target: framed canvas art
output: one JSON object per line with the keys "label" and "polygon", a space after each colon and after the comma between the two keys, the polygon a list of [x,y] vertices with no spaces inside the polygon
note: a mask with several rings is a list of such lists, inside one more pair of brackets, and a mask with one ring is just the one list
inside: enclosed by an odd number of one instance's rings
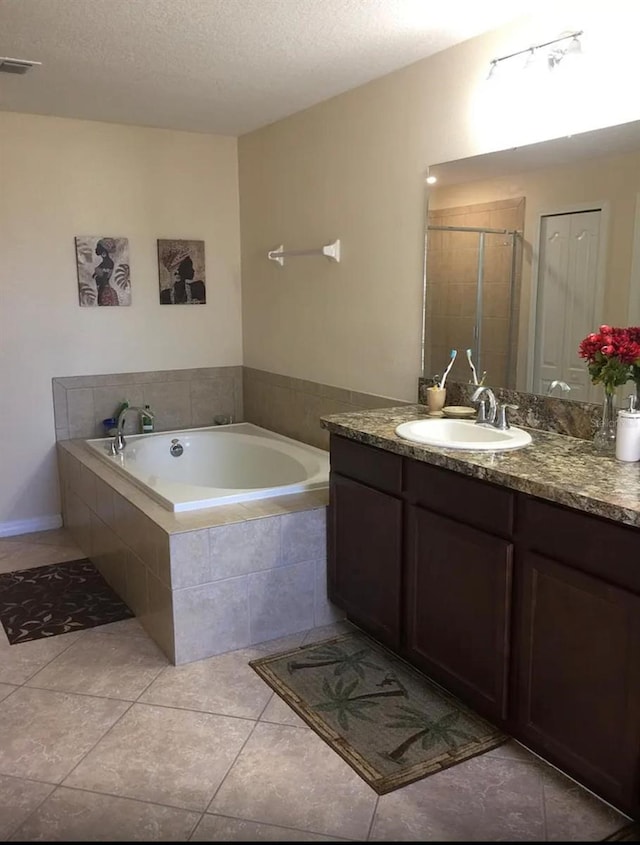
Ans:
{"label": "framed canvas art", "polygon": [[128,239],[119,237],[95,236],[75,236],[79,302],[80,306],[127,306],[131,304],[131,288]]}
{"label": "framed canvas art", "polygon": [[204,241],[198,240],[157,239],[160,294],[160,304],[206,304],[205,260]]}

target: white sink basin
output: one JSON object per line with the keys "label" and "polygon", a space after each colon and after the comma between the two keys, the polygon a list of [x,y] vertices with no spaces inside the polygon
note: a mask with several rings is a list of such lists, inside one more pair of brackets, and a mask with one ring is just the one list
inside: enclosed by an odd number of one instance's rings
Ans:
{"label": "white sink basin", "polygon": [[503,431],[489,425],[477,424],[473,421],[445,418],[433,418],[416,420],[403,423],[396,427],[395,432],[401,438],[422,444],[451,449],[474,451],[502,451],[522,448],[532,442],[531,436],[524,430],[514,427]]}

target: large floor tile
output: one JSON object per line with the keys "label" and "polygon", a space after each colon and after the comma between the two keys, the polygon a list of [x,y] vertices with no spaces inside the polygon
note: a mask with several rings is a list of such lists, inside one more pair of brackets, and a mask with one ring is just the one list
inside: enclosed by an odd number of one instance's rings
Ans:
{"label": "large floor tile", "polygon": [[231,842],[241,841],[248,842],[271,841],[280,842],[291,841],[295,842],[312,841],[349,841],[337,838],[298,830],[215,815],[205,814],[191,837],[191,841],[216,841]]}
{"label": "large floor tile", "polygon": [[5,573],[57,563],[81,559],[85,557],[76,546],[43,545],[32,543],[15,543],[11,545],[7,544],[0,548],[0,573]]}
{"label": "large floor tile", "polygon": [[631,820],[601,801],[562,773],[544,764],[540,764],[543,775],[543,782],[547,836],[548,841],[561,842],[600,841],[629,824]]}
{"label": "large floor tile", "polygon": [[82,636],[84,632],[71,632],[48,638],[43,638],[13,645],[9,644],[2,630],[3,635],[0,639],[0,683],[15,684],[19,685],[24,683],[40,670],[63,652]]}
{"label": "large floor tile", "polygon": [[261,715],[260,720],[261,721],[300,727],[307,727],[306,723],[296,713],[279,695],[273,693],[271,699]]}
{"label": "large floor tile", "polygon": [[120,717],[130,705],[121,701],[21,687],[2,702],[2,717],[0,721],[0,773],[54,783],[59,783]]}
{"label": "large floor tile", "polygon": [[542,779],[537,766],[499,758],[482,755],[432,775],[412,784],[380,797],[370,837],[371,841],[544,841],[545,836]]}
{"label": "large floor tile", "polygon": [[[76,545],[70,531],[63,527],[60,528],[22,534],[8,539],[8,541],[27,543],[31,544],[75,548],[77,552],[80,552],[80,557],[82,557],[80,550]],[[0,539],[0,553],[4,541]]]}
{"label": "large floor tile", "polygon": [[55,787],[53,785],[0,775],[0,840],[5,841],[19,826],[47,797]]}
{"label": "large floor tile", "polygon": [[366,839],[377,798],[375,792],[333,751],[311,730],[267,723],[259,723],[209,806],[209,812],[279,826],[350,839]]}
{"label": "large floor tile", "polygon": [[247,650],[239,650],[181,666],[168,666],[142,695],[139,701],[149,703],[253,719],[258,718],[272,695],[272,691],[248,664],[254,653]]}
{"label": "large floor tile", "polygon": [[76,787],[194,810],[204,810],[232,764],[255,724],[249,720],[135,703],[122,719],[85,758],[64,782],[65,786]]}
{"label": "large floor tile", "polygon": [[79,841],[171,841],[182,842],[187,841],[200,817],[199,813],[122,798],[61,787],[42,803],[35,813],[18,829],[11,841],[58,841],[62,842]]}
{"label": "large floor tile", "polygon": [[99,626],[99,633],[103,633],[131,636],[149,637],[149,635],[140,622],[138,618],[134,617],[120,620]]}
{"label": "large floor tile", "polygon": [[18,687],[13,685],[6,684],[0,683],[0,701],[5,698]]}
{"label": "large floor tile", "polygon": [[352,624],[345,620],[340,621],[324,626],[312,629],[305,634],[303,641],[304,645],[318,642],[335,637],[357,630]]}
{"label": "large floor tile", "polygon": [[27,682],[29,686],[134,701],[167,666],[169,662],[150,638],[102,633],[99,629],[91,629]]}

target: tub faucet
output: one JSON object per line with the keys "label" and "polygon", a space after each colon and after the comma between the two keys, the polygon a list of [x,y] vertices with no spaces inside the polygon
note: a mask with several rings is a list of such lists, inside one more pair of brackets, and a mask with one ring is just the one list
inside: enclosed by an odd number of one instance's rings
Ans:
{"label": "tub faucet", "polygon": [[147,408],[143,408],[136,406],[128,406],[123,408],[118,417],[116,433],[109,447],[109,455],[115,455],[120,454],[124,450],[126,443],[123,432],[126,415],[130,412],[135,412],[139,414],[154,418],[154,413]]}

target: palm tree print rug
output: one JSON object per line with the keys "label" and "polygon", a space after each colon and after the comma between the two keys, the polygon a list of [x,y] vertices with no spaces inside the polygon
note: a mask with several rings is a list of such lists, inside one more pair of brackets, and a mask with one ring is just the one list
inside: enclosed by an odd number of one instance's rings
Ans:
{"label": "palm tree print rug", "polygon": [[133,613],[111,588],[89,559],[82,559],[74,561],[47,565],[0,575],[0,620],[11,645],[41,638],[97,626],[132,617]]}
{"label": "palm tree print rug", "polygon": [[379,794],[384,794],[498,746],[507,740],[507,736],[405,662],[359,631],[321,642],[250,661],[250,665],[277,694]]}

